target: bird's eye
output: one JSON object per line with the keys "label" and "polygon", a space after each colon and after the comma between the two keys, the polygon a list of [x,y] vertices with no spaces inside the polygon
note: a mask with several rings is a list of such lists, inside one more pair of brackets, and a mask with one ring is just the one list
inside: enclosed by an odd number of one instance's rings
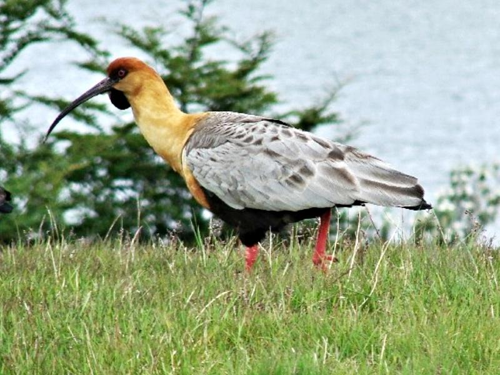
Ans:
{"label": "bird's eye", "polygon": [[118,78],[120,78],[120,79],[125,77],[127,75],[127,71],[126,70],[122,68],[123,69],[119,69],[117,73]]}

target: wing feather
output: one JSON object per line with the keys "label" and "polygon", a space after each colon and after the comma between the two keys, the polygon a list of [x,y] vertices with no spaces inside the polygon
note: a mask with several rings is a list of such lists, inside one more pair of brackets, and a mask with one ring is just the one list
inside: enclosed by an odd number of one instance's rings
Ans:
{"label": "wing feather", "polygon": [[213,193],[231,207],[237,209],[250,208],[274,211],[297,211],[312,208],[332,207],[336,205],[350,205],[360,201],[382,205],[399,206],[416,206],[422,202],[423,190],[414,177],[396,171],[380,160],[350,147],[326,140],[294,128],[275,120],[228,112],[213,112],[199,124],[184,148],[183,159],[200,185]]}

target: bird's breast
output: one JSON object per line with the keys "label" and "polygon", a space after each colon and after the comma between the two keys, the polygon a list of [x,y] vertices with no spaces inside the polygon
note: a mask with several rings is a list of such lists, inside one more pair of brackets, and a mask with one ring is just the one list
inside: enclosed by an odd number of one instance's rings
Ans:
{"label": "bird's breast", "polygon": [[183,166],[182,175],[190,192],[198,203],[205,208],[210,210],[210,205],[204,192],[200,185],[189,169],[185,163]]}

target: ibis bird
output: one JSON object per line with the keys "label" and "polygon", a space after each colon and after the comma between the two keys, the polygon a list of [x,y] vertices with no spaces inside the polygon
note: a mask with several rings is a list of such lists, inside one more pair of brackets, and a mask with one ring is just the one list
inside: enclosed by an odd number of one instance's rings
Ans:
{"label": "ibis bird", "polygon": [[46,138],[61,120],[76,107],[100,93],[108,93],[112,104],[122,110],[131,107],[136,122],[149,145],[178,173],[183,177],[190,192],[198,203],[235,228],[241,241],[246,247],[246,270],[251,269],[257,257],[260,242],[269,230],[277,233],[289,224],[310,218],[321,218],[313,260],[315,265],[321,266],[333,258],[325,253],[332,208],[357,206],[369,203],[382,206],[392,206],[415,210],[431,209],[431,205],[424,200],[424,191],[416,178],[393,169],[379,159],[352,147],[331,141],[292,127],[281,120],[233,112],[209,112],[186,114],[179,109],[160,75],[147,64],[136,58],[125,57],[114,60],[107,69],[107,77],[76,99],[58,115],[48,130]]}
{"label": "ibis bird", "polygon": [[9,203],[6,203],[11,201],[11,193],[8,191],[1,187],[0,188],[0,213],[8,213],[12,212],[13,208]]}

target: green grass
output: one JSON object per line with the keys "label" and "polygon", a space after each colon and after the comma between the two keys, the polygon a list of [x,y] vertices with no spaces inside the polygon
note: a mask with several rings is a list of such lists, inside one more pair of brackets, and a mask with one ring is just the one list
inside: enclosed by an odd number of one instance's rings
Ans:
{"label": "green grass", "polygon": [[233,243],[216,243],[189,250],[179,243],[168,246],[109,242],[90,245],[82,243],[61,241],[2,248],[0,256],[0,373],[39,374],[114,374],[118,373],[247,374],[458,373],[498,373],[500,366],[500,292],[498,284],[500,261],[497,251],[473,245],[443,246],[387,245],[373,244],[358,250],[353,262],[353,245],[345,245],[338,254],[340,260],[325,274],[311,266],[311,243],[273,246],[262,251],[253,273],[246,276],[241,250]]}

